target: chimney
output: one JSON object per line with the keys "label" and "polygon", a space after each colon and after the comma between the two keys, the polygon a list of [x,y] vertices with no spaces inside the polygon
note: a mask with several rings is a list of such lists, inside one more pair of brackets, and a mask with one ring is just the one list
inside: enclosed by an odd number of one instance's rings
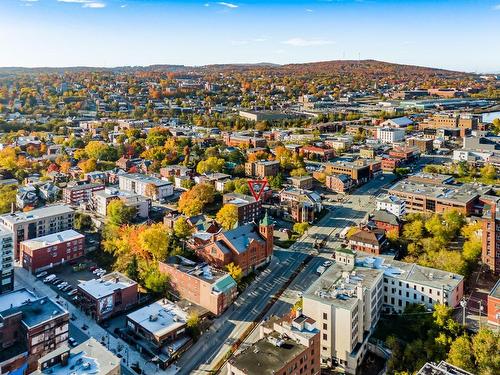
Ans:
{"label": "chimney", "polygon": [[15,204],[13,201],[11,204],[11,214],[14,214],[15,210]]}
{"label": "chimney", "polygon": [[302,310],[301,308],[297,308],[295,314],[295,318],[300,318],[298,317],[302,316]]}

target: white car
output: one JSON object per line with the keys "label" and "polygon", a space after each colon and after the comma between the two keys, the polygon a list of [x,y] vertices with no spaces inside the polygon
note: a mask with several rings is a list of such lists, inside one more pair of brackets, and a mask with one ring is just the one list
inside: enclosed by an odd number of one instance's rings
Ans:
{"label": "white car", "polygon": [[326,261],[324,262],[323,262],[322,266],[326,268],[332,265],[333,264],[332,261]]}
{"label": "white car", "polygon": [[52,281],[56,278],[56,275],[54,274],[52,274],[48,276],[43,280],[44,283],[48,283]]}
{"label": "white car", "polygon": [[61,290],[62,289],[68,285],[68,284],[67,282],[64,282],[60,283],[58,286],[57,284],[57,288]]}
{"label": "white car", "polygon": [[41,278],[47,275],[48,273],[47,271],[43,271],[39,273],[36,275],[37,278]]}
{"label": "white car", "polygon": [[77,289],[73,289],[67,293],[69,295],[67,296],[72,296],[76,294],[77,293]]}

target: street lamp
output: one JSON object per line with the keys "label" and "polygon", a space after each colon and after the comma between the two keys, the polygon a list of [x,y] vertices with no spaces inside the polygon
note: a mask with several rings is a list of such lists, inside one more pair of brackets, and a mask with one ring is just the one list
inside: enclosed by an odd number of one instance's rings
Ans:
{"label": "street lamp", "polygon": [[460,304],[462,308],[462,319],[463,325],[465,328],[466,324],[466,309],[467,303],[465,299],[465,297],[464,296],[460,302]]}

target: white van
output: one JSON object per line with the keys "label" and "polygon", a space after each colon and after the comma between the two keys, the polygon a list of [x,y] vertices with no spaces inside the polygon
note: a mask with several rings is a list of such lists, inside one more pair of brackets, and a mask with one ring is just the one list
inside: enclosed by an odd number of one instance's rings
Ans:
{"label": "white van", "polygon": [[56,277],[56,275],[54,274],[52,274],[48,276],[43,280],[44,283],[48,283],[55,279]]}

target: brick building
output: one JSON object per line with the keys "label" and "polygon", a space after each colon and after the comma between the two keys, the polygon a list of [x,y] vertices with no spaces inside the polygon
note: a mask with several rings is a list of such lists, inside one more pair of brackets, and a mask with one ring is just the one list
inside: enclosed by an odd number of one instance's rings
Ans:
{"label": "brick building", "polygon": [[194,248],[196,253],[209,264],[221,269],[231,263],[240,266],[244,274],[248,273],[270,261],[273,250],[273,226],[266,214],[263,219],[258,225],[254,224],[249,224],[243,225],[231,230],[212,235],[208,241],[200,246]]}
{"label": "brick building", "polygon": [[352,179],[349,175],[343,174],[336,174],[327,176],[325,182],[326,187],[337,193],[345,194],[351,190],[355,185]]}
{"label": "brick building", "polygon": [[13,237],[12,233],[4,229],[0,228],[0,294],[10,291],[14,290],[14,266],[13,268],[14,258]]}
{"label": "brick building", "polygon": [[299,154],[304,157],[308,159],[313,159],[323,161],[327,161],[333,159],[335,156],[335,150],[333,149],[317,147],[318,146],[304,146],[299,149]]}
{"label": "brick building", "polygon": [[132,307],[137,303],[138,297],[138,284],[124,275],[118,272],[112,272],[100,278],[81,282],[77,286],[80,308],[84,311],[92,316],[95,320],[99,322],[112,316],[120,312],[125,311]]}
{"label": "brick building", "polygon": [[500,279],[499,279],[488,295],[487,300],[487,313],[488,323],[493,325],[500,326]]}
{"label": "brick building", "polygon": [[349,246],[351,250],[360,251],[377,255],[381,254],[388,244],[387,239],[385,235],[385,231],[377,229],[373,230],[364,229],[360,229],[349,237]]}
{"label": "brick building", "polygon": [[406,145],[409,147],[416,147],[423,154],[428,154],[432,153],[433,149],[433,140],[424,138],[411,137],[406,139]]}
{"label": "brick building", "polygon": [[289,180],[292,185],[293,186],[299,189],[310,190],[313,188],[314,180],[312,176],[306,175],[308,176],[304,176],[290,177]]}
{"label": "brick building", "polygon": [[482,222],[482,262],[487,265],[490,270],[495,274],[500,273],[500,197],[491,195],[486,195],[479,198],[484,204]]}
{"label": "brick building", "polygon": [[0,374],[19,374],[30,373],[37,369],[37,362],[39,358],[60,347],[67,345],[69,322],[69,313],[47,297],[38,298],[31,292],[25,289],[20,289],[0,296],[0,338]]}
{"label": "brick building", "polygon": [[336,174],[345,174],[351,177],[351,178],[357,186],[367,182],[373,178],[377,173],[381,171],[381,161],[371,161],[363,159],[359,159],[353,162],[339,161],[332,163],[327,163],[325,166],[325,172],[327,175]]}
{"label": "brick building", "polygon": [[291,217],[296,222],[313,222],[315,219],[317,214],[322,211],[323,208],[321,198],[316,192],[292,188],[282,189],[279,194],[281,206]]}
{"label": "brick building", "polygon": [[233,278],[227,273],[211,267],[205,263],[198,264],[181,257],[170,257],[167,263],[159,262],[159,270],[163,273],[168,274],[170,279],[170,284],[179,297],[185,299],[206,309],[216,316],[221,315],[231,304],[237,295],[237,285]]}
{"label": "brick building", "polygon": [[239,134],[223,133],[223,139],[224,143],[228,146],[236,147],[249,148],[266,147],[267,143],[266,139],[264,138],[243,134]]}
{"label": "brick building", "polygon": [[64,203],[72,205],[78,205],[87,203],[91,200],[93,192],[104,190],[105,185],[101,183],[88,183],[85,181],[83,182],[79,181],[79,182],[66,187],[63,190],[63,199]]}
{"label": "brick building", "polygon": [[33,273],[36,273],[71,260],[78,259],[84,255],[85,245],[85,236],[71,229],[64,231],[28,240],[22,241],[20,245],[21,265],[27,270]]}
{"label": "brick building", "polygon": [[262,200],[256,201],[254,197],[236,193],[229,193],[223,195],[223,204],[228,204],[233,205],[237,208],[238,216],[238,223],[241,224],[253,222],[256,222],[261,219],[263,215]]}
{"label": "brick building", "polygon": [[269,161],[263,160],[261,161],[251,162],[245,163],[245,172],[246,176],[250,177],[254,177],[262,179],[268,176],[274,176],[278,174],[280,170],[280,161]]}

